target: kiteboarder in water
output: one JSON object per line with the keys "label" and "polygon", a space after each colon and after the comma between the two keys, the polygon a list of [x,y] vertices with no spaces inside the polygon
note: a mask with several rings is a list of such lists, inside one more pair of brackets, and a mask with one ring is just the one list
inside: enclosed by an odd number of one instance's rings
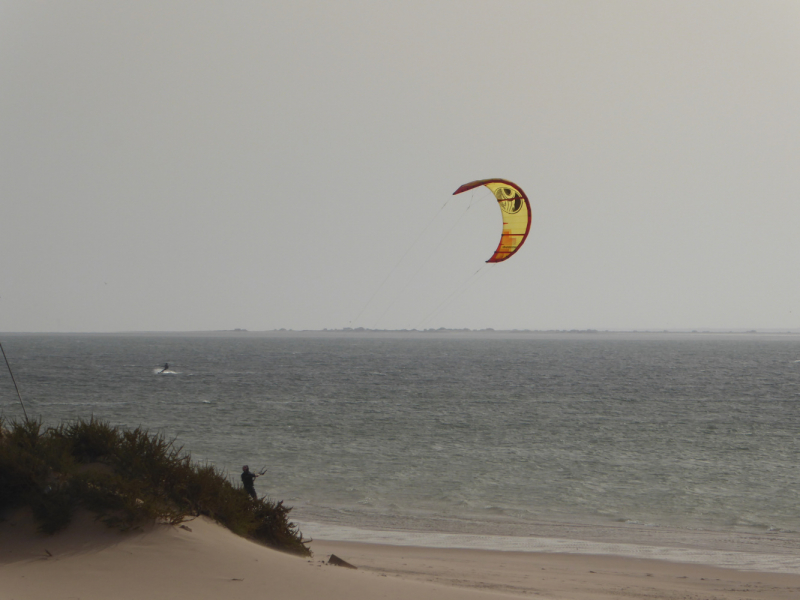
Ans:
{"label": "kiteboarder in water", "polygon": [[245,491],[249,493],[251,497],[255,500],[257,500],[257,494],[254,487],[254,480],[260,475],[251,473],[247,464],[242,467],[242,471],[241,477]]}
{"label": "kiteboarder in water", "polygon": [[165,363],[164,368],[158,374],[163,373],[169,369],[169,367],[168,363]]}

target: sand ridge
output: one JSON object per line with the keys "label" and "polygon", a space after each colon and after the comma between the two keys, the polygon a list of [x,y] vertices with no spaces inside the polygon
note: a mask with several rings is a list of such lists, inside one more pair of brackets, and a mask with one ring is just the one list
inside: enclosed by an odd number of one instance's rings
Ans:
{"label": "sand ridge", "polygon": [[[23,517],[0,524],[0,596],[5,600],[69,599],[96,600],[142,598],[188,600],[256,598],[294,600],[323,598],[333,600],[366,600],[375,598],[429,600],[495,600],[525,597],[582,600],[604,600],[613,598],[755,600],[793,600],[800,597],[800,575],[769,574],[653,560],[598,556],[407,547],[317,540],[310,545],[316,556],[310,559],[284,554],[243,539],[204,517],[185,522],[185,528],[161,525],[145,531],[124,535],[108,530],[84,514],[66,532],[50,537],[33,533],[31,522]],[[359,567],[357,571],[325,564],[331,552]]]}
{"label": "sand ridge", "polygon": [[[242,538],[206,518],[199,518],[186,523],[186,529],[167,525],[155,526],[146,532],[123,535],[104,531],[96,524],[89,524],[88,531],[78,522],[66,532],[53,537],[31,534],[31,529],[21,524],[0,526],[0,596],[5,600],[27,600],[80,598],[84,600],[192,599],[199,600],[270,598],[292,600],[306,598],[351,599],[359,597],[397,599],[408,598],[454,600],[458,598],[485,600],[506,597],[411,580],[399,581],[365,570],[353,570],[322,564],[319,557],[307,559],[275,551]],[[98,536],[98,545],[89,543],[92,536]]]}

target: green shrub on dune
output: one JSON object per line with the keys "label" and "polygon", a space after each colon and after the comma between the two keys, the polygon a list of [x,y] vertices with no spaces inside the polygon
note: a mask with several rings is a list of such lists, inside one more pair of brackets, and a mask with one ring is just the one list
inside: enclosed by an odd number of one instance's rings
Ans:
{"label": "green shrub on dune", "polygon": [[234,532],[277,549],[304,555],[310,554],[297,527],[287,519],[290,511],[283,503],[264,499],[254,501],[242,488],[236,487],[213,466],[193,464],[190,455],[160,435],[151,434],[141,428],[126,430],[93,419],[44,428],[41,421],[12,422],[7,427],[0,421],[0,511],[27,506],[31,508],[41,530],[53,534],[68,525],[75,509],[82,507],[94,512],[108,525],[124,531],[146,523],[155,521],[177,524],[189,517],[203,515],[210,517]]}

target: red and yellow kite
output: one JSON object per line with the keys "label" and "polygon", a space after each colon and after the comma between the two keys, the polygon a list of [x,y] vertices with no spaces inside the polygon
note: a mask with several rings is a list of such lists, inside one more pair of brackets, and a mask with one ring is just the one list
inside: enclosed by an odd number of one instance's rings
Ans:
{"label": "red and yellow kite", "polygon": [[498,246],[488,263],[498,263],[506,260],[518,251],[524,242],[529,232],[531,221],[531,211],[528,198],[520,187],[509,181],[501,179],[485,179],[471,182],[463,185],[455,191],[454,195],[482,186],[486,187],[495,195],[502,213],[503,221],[503,227],[500,241]]}

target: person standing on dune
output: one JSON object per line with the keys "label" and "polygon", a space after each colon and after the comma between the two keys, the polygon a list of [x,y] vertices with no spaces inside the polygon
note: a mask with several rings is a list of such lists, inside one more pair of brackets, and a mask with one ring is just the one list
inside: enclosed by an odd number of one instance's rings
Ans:
{"label": "person standing on dune", "polygon": [[257,500],[257,494],[254,487],[254,481],[259,475],[253,473],[249,471],[248,465],[243,465],[241,477],[245,491],[247,491],[254,500]]}

